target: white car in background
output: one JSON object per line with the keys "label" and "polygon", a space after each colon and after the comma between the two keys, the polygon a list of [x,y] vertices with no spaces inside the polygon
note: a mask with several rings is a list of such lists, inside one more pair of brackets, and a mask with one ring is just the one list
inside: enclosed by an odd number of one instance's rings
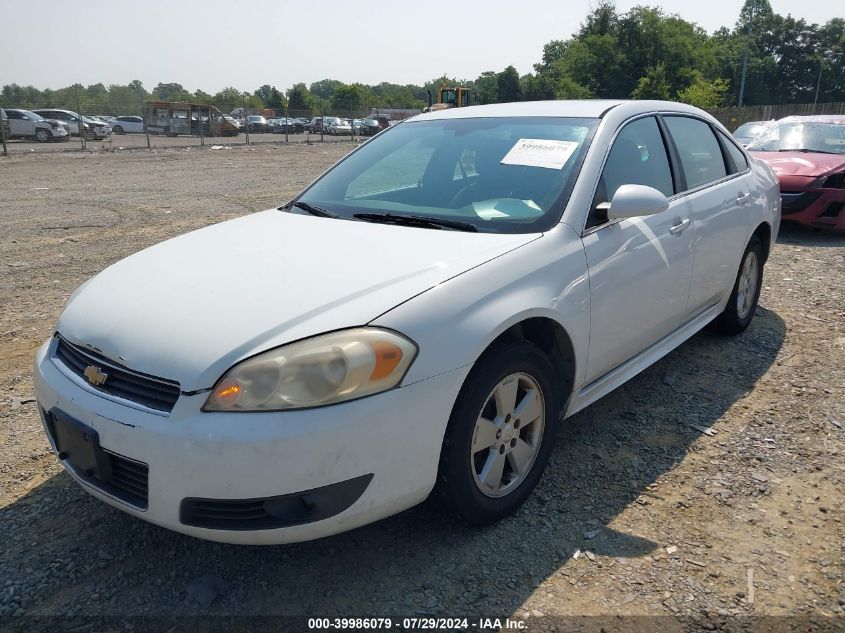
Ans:
{"label": "white car in background", "polygon": [[145,133],[144,126],[144,122],[142,116],[120,116],[114,118],[110,123],[113,133],[118,135],[127,134],[141,134]]}
{"label": "white car in background", "polygon": [[80,136],[80,124],[86,138],[98,140],[102,140],[111,135],[111,127],[102,121],[79,115],[78,113],[72,111],[56,109],[37,109],[32,111],[45,118],[59,120],[66,123],[71,134],[76,136]]}
{"label": "white car in background", "polygon": [[336,117],[327,117],[326,121],[327,129],[327,133],[331,135],[351,135],[352,129],[349,120]]}
{"label": "white car in background", "polygon": [[67,127],[63,122],[56,120],[48,120],[33,112],[20,109],[6,109],[10,133],[10,138],[33,138],[41,142],[45,142],[53,140],[67,140],[71,137]]}
{"label": "white car in background", "polygon": [[749,156],[716,120],[697,108],[669,102],[584,100],[497,104],[436,111],[402,122],[365,142],[286,205],[179,236],[119,261],[83,284],[69,298],[55,331],[37,352],[34,377],[38,404],[51,446],[69,473],[92,495],[139,518],[193,536],[226,542],[260,544],[303,541],[348,530],[412,507],[434,493],[446,507],[473,525],[489,524],[515,511],[535,489],[549,457],[559,423],[624,383],[709,324],[724,334],[742,333],[754,316],[766,261],[780,224],[778,181],[767,165]]}

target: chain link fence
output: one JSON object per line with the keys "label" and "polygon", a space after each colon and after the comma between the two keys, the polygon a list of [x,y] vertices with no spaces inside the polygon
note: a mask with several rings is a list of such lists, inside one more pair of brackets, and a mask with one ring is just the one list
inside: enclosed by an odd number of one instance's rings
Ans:
{"label": "chain link fence", "polygon": [[357,142],[404,118],[417,114],[419,110],[383,109],[363,107],[321,111],[260,108],[248,107],[246,99],[228,112],[208,103],[153,100],[147,97],[128,95],[120,98],[110,94],[98,99],[78,93],[69,95],[66,90],[61,99],[0,96],[0,107],[4,112],[0,129],[1,151],[5,154],[41,151],[82,151],[149,150],[178,147],[329,142]]}
{"label": "chain link fence", "polygon": [[[63,90],[60,97],[19,95],[14,97],[0,96],[0,107],[4,112],[0,126],[1,151],[5,154],[40,151],[101,151],[202,146],[229,146],[241,144],[266,144],[359,141],[398,121],[418,113],[415,109],[350,108],[345,111],[325,111],[248,108],[246,98],[228,112],[207,103],[180,101],[155,101],[140,95],[108,93],[97,99],[80,91]],[[732,131],[748,121],[764,121],[792,115],[845,114],[845,102],[834,103],[761,105],[712,109],[710,113]]]}

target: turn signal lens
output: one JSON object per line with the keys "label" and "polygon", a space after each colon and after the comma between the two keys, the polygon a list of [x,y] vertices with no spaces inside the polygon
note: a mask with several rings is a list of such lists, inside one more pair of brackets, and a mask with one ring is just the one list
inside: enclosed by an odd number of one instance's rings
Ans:
{"label": "turn signal lens", "polygon": [[203,408],[207,411],[273,411],[321,406],[354,399],[381,392],[396,387],[402,380],[417,352],[415,344],[405,337],[392,331],[375,328],[356,328],[315,337],[265,352],[237,364],[224,375],[212,391]]}

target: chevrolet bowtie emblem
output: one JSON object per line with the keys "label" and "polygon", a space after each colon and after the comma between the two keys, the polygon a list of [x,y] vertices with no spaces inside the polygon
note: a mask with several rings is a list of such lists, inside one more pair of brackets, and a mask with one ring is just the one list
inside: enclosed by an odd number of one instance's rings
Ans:
{"label": "chevrolet bowtie emblem", "polygon": [[108,379],[108,374],[104,373],[98,366],[90,365],[84,369],[84,375],[90,384],[97,386],[102,385]]}

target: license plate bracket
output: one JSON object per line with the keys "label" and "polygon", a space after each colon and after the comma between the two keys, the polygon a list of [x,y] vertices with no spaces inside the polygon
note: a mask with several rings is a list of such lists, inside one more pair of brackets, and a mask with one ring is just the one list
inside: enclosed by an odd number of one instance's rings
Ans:
{"label": "license plate bracket", "polygon": [[80,474],[106,483],[110,481],[112,477],[111,460],[106,452],[100,448],[99,436],[96,430],[89,426],[57,409],[52,409],[49,415],[49,426],[61,460],[69,462]]}

